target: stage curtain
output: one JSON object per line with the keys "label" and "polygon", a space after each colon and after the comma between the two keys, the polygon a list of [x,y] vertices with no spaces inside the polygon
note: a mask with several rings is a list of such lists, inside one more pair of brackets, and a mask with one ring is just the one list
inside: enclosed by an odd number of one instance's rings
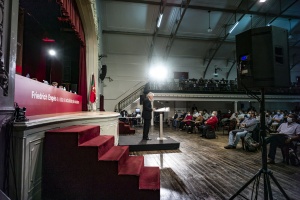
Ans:
{"label": "stage curtain", "polygon": [[82,109],[83,111],[87,111],[87,88],[86,67],[86,56],[85,37],[84,32],[82,24],[79,13],[76,4],[77,3],[73,0],[57,0],[57,2],[60,6],[65,17],[68,17],[68,20],[72,28],[75,32],[81,43],[80,51],[79,68],[79,79],[78,90],[78,94],[82,96]]}
{"label": "stage curtain", "polygon": [[86,69],[86,48],[85,46],[81,46],[80,48],[79,71],[79,79],[78,92],[82,97],[82,109],[83,111],[87,111],[87,86]]}
{"label": "stage curtain", "polygon": [[78,9],[77,10],[76,2],[73,0],[57,0],[57,2],[60,6],[62,10],[64,16],[68,17],[69,19],[70,24],[72,28],[75,32],[77,36],[80,40],[83,46],[84,44],[85,46],[85,37],[83,28],[81,20]]}

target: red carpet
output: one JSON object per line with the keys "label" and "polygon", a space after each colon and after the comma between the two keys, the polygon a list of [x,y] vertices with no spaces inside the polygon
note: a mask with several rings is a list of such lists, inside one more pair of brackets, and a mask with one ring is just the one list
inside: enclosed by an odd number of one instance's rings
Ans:
{"label": "red carpet", "polygon": [[158,167],[144,167],[144,156],[129,156],[129,146],[114,146],[114,136],[100,136],[100,126],[72,126],[70,127],[48,131],[45,135],[43,162],[42,199],[136,199],[160,199],[160,171]]}

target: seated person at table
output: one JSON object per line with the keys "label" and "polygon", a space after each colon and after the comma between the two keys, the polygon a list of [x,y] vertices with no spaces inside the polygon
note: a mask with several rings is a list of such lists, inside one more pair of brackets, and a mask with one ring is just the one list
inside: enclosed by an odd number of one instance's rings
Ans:
{"label": "seated person at table", "polygon": [[223,148],[227,149],[236,149],[236,147],[241,137],[245,137],[247,133],[253,131],[257,125],[258,122],[255,117],[255,112],[250,110],[246,118],[240,124],[240,129],[236,130],[233,130],[229,132],[229,138],[228,145]]}
{"label": "seated person at table", "polygon": [[179,127],[181,131],[183,129],[184,125],[189,126],[190,126],[191,122],[193,119],[192,114],[191,116],[190,112],[188,112],[184,119],[180,122],[180,127]]}
{"label": "seated person at table", "polygon": [[[267,144],[270,143],[270,146],[268,155],[268,159],[267,163],[270,164],[275,164],[275,159],[276,151],[277,147],[280,147],[286,144],[289,144],[294,141],[299,141],[300,137],[300,125],[296,123],[297,119],[297,115],[295,114],[289,114],[286,123],[282,123],[277,130],[277,134],[274,134],[267,138],[266,141]],[[256,147],[260,144],[253,144],[254,147]]]}
{"label": "seated person at table", "polygon": [[210,128],[214,130],[218,122],[217,113],[217,111],[213,111],[210,118],[204,122],[204,125],[201,125],[199,128],[200,135],[201,134],[203,135],[200,137],[206,137],[206,133],[209,127]]}

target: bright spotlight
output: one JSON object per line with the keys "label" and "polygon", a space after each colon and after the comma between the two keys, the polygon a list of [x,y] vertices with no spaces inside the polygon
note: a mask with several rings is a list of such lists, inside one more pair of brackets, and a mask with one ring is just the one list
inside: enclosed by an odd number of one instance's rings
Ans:
{"label": "bright spotlight", "polygon": [[158,81],[162,81],[166,79],[167,75],[167,71],[165,67],[161,65],[159,65],[157,66],[151,67],[149,73],[151,79]]}
{"label": "bright spotlight", "polygon": [[55,56],[56,55],[56,51],[52,49],[50,49],[48,53],[49,53],[50,56]]}

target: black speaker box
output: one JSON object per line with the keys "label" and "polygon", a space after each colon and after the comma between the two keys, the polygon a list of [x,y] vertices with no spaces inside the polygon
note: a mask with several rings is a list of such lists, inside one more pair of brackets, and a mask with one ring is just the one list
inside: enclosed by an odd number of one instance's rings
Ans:
{"label": "black speaker box", "polygon": [[101,74],[100,75],[100,79],[103,81],[106,76],[107,70],[107,66],[106,65],[102,65]]}
{"label": "black speaker box", "polygon": [[284,29],[272,26],[266,26],[252,29],[236,35],[236,57],[238,66],[237,69],[237,74],[238,86],[240,89],[247,88],[268,88],[289,87],[290,85],[289,53],[288,48],[288,33],[286,29]]}

